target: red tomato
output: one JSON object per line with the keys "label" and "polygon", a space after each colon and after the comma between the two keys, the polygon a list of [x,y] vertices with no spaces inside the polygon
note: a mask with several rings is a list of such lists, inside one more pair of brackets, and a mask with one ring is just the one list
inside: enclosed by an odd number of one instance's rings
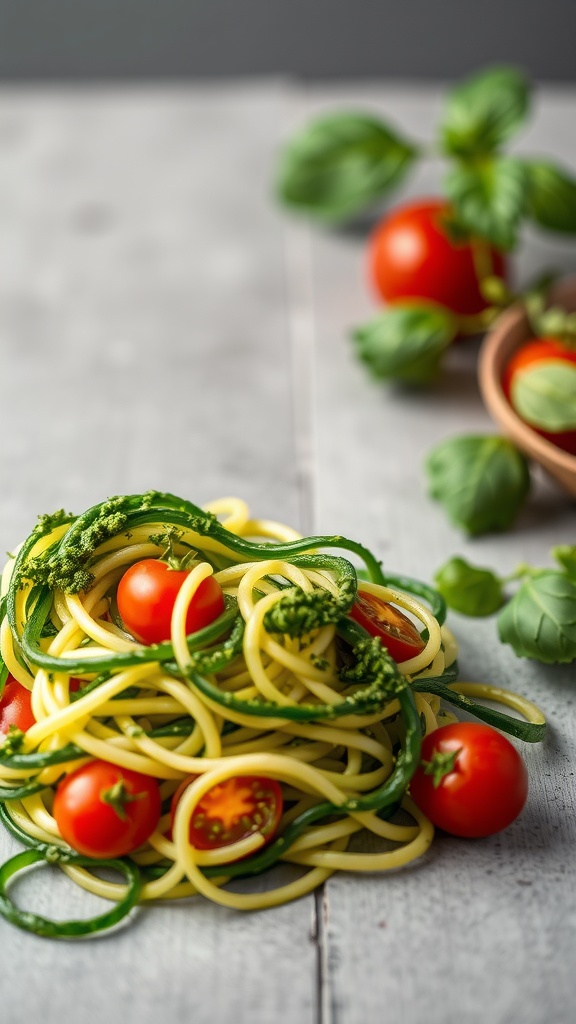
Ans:
{"label": "red tomato", "polygon": [[0,700],[0,735],[4,737],[8,732],[11,725],[24,732],[34,724],[35,720],[31,706],[31,692],[13,677],[8,675]]}
{"label": "red tomato", "polygon": [[[220,848],[238,842],[258,831],[268,844],[275,836],[283,810],[283,799],[280,784],[274,779],[252,776],[237,776],[216,785],[199,800],[190,822],[190,843],[198,849],[205,850]],[[193,782],[195,777],[190,777],[182,782],[173,796],[171,812],[173,822],[177,804],[184,790]]]}
{"label": "red tomato", "polygon": [[53,814],[62,837],[76,852],[96,859],[120,857],[140,847],[156,828],[161,814],[161,798],[158,783],[154,778],[102,761],[96,760],[84,764],[63,779],[56,789],[53,806]]}
{"label": "red tomato", "polygon": [[356,601],[349,614],[357,622],[371,635],[379,638],[393,659],[398,662],[403,662],[419,654],[425,648],[425,643],[410,619],[394,606],[377,596],[359,589]]}
{"label": "red tomato", "polygon": [[[554,338],[542,338],[530,340],[519,348],[506,365],[502,381],[503,389],[507,399],[514,409],[513,390],[514,380],[527,369],[553,362],[568,362],[576,364],[576,350],[567,348]],[[530,424],[534,431],[560,448],[572,454],[576,454],[576,430],[571,430],[556,432],[549,432]]]}
{"label": "red tomato", "polygon": [[[117,588],[117,601],[119,613],[126,629],[136,638],[147,644],[158,643],[170,639],[170,626],[172,613],[178,592],[189,572],[173,569],[164,561],[157,559],[145,559],[134,564],[123,575]],[[222,590],[214,577],[207,577],[200,584],[189,606],[186,621],[187,635],[210,624],[224,611],[225,605]]]}
{"label": "red tomato", "polygon": [[[443,199],[427,199],[409,203],[394,210],[381,221],[371,236],[368,249],[370,273],[378,293],[388,302],[413,298],[425,299],[444,306],[461,316],[476,316],[488,305],[480,291],[471,242],[457,243],[450,238],[443,226],[443,221],[450,213],[450,205]],[[491,266],[486,275],[504,277],[505,267],[502,254],[489,248]]]}
{"label": "red tomato", "polygon": [[[422,748],[422,760],[411,782],[410,791],[415,802],[433,824],[454,835],[462,837],[483,837],[499,832],[514,821],[524,806],[528,791],[528,775],[523,760],[508,739],[490,726],[468,722],[445,725],[424,737]],[[434,765],[438,770],[438,776],[433,771]]]}

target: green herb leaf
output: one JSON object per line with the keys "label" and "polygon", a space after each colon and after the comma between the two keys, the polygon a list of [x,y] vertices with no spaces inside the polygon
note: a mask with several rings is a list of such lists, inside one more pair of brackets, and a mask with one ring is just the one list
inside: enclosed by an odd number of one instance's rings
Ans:
{"label": "green herb leaf", "polygon": [[340,113],[322,117],[312,122],[289,142],[281,155],[277,186],[279,198],[288,206],[300,208],[323,219],[336,222],[357,214],[385,194],[403,178],[417,154],[416,148],[400,136],[390,127],[373,116],[353,113]]}
{"label": "green herb leaf", "polygon": [[563,170],[548,162],[540,161],[525,161],[529,179],[528,202],[527,212],[536,223],[549,230],[570,233],[576,233],[576,179]]}
{"label": "green herb leaf", "polygon": [[385,309],[371,322],[356,329],[353,334],[359,356],[367,365],[375,377],[420,384],[428,382],[436,376],[443,352],[455,337],[458,329],[457,321],[451,312],[440,306],[421,302],[397,303]]}
{"label": "green herb leaf", "polygon": [[554,570],[549,570],[528,578],[500,614],[498,620],[498,630],[501,641],[510,644],[518,656],[530,658],[545,663],[567,663],[576,659],[576,583],[565,574]]}
{"label": "green herb leaf", "polygon": [[518,229],[526,208],[529,186],[529,177],[525,166],[521,160],[510,157],[500,157],[477,162],[473,164],[456,166],[448,175],[445,182],[447,194],[455,208],[456,214],[461,222],[472,234],[485,239],[499,249],[511,249],[516,245]]}
{"label": "green herb leaf", "polygon": [[526,116],[530,98],[530,87],[526,78],[519,69],[503,66],[489,68],[477,74],[458,85],[448,94],[444,116],[440,129],[442,144],[446,153],[463,158],[475,157],[492,153],[517,130]]}
{"label": "green herb leaf", "polygon": [[512,525],[529,491],[530,479],[527,460],[507,439],[492,435],[482,436],[471,435],[451,438],[439,444],[429,453],[425,465],[430,495],[441,503],[452,522],[472,536],[493,530],[504,530]]}
{"label": "green herb leaf", "polygon": [[567,362],[551,357],[550,361],[527,367],[517,372],[514,376],[511,387],[511,398],[515,409],[524,421],[535,427],[552,432],[576,429],[576,364]]}
{"label": "green herb leaf", "polygon": [[572,544],[559,544],[556,548],[552,548],[552,556],[560,563],[571,579],[576,581],[576,545]]}
{"label": "green herb leaf", "polygon": [[465,615],[474,617],[487,616],[494,613],[502,606],[504,600],[502,580],[490,570],[473,566],[461,557],[452,557],[439,569],[434,578],[438,589],[450,608]]}
{"label": "green herb leaf", "polygon": [[561,306],[548,305],[548,298],[547,291],[543,288],[536,288],[527,292],[524,299],[526,311],[534,337],[539,338],[553,338],[568,348],[572,349],[576,347],[576,312],[569,312]]}
{"label": "green herb leaf", "polygon": [[576,580],[576,545],[557,545],[552,550],[552,555],[559,563],[570,577]]}

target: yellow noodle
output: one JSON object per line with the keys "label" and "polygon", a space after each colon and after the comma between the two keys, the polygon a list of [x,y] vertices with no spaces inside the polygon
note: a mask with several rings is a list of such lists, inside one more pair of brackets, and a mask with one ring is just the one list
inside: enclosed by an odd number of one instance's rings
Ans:
{"label": "yellow noodle", "polygon": [[34,676],[29,673],[20,663],[17,659],[14,653],[12,633],[7,619],[5,617],[0,628],[0,654],[9,672],[19,682],[28,689],[32,689],[34,682]]}
{"label": "yellow noodle", "polygon": [[487,684],[458,682],[450,684],[449,688],[462,695],[501,703],[519,712],[529,722],[540,725],[545,723],[545,718],[541,711],[534,703],[519,695]]}
{"label": "yellow noodle", "polygon": [[333,871],[345,869],[357,872],[367,872],[391,870],[403,866],[416,857],[422,856],[431,844],[434,830],[431,824],[409,797],[405,797],[401,806],[410,812],[420,827],[417,836],[396,850],[377,853],[336,852],[323,849],[294,854],[291,850],[289,858],[292,862],[308,866],[323,867]]}
{"label": "yellow noodle", "polygon": [[[300,722],[282,716],[282,710],[315,703],[323,710],[339,704],[358,689],[341,679],[341,653],[335,625],[322,626],[299,638],[267,633],[263,620],[289,587],[309,593],[319,589],[338,596],[338,584],[328,569],[304,568],[278,557],[244,562],[222,540],[156,522],[118,533],[101,543],[88,564],[94,580],[86,593],[70,594],[55,589],[50,619],[57,635],[40,639],[41,648],[59,661],[59,672],[24,668],[6,617],[0,629],[0,652],[9,672],[31,691],[35,722],[24,736],[22,751],[52,752],[73,743],[79,756],[32,771],[0,765],[0,785],[9,786],[30,778],[47,788],[5,805],[15,824],[36,841],[64,847],[52,809],[53,793],[61,777],[95,758],[157,779],[164,804],[162,817],[145,843],[130,855],[142,871],[166,869],[161,876],[145,878],[141,900],[182,899],[198,894],[232,909],[255,909],[275,906],[310,892],[336,871],[379,872],[399,867],[426,853],[434,829],[406,794],[401,804],[409,824],[384,819],[374,810],[360,811],[362,796],[385,784],[395,770],[395,745],[403,738],[399,702],[395,697],[373,712]],[[230,865],[263,848],[266,840],[256,825],[237,841],[205,850],[193,847],[190,830],[208,793],[234,779],[251,776],[278,781],[285,799],[279,835],[307,810],[327,803],[334,811],[308,827],[283,851],[281,859],[303,870],[298,879],[276,886],[273,871],[267,892],[234,892]],[[188,573],[178,593],[171,618],[172,663],[154,661],[114,669],[93,688],[73,694],[67,663],[124,653],[139,655],[146,648],[106,614],[114,611],[116,586],[126,567],[142,559],[160,557],[168,548],[175,557],[185,557]],[[223,703],[203,694],[194,682],[194,659],[186,633],[187,613],[202,582],[212,576],[245,619],[242,649],[232,662],[206,678],[223,696]],[[457,646],[453,636],[418,599],[396,589],[362,581],[361,589],[406,612],[428,636],[422,652],[398,665],[407,679],[440,675],[456,658]],[[226,497],[205,506],[233,536],[288,543],[301,536],[293,528],[270,520],[252,518],[246,502]],[[534,723],[544,721],[539,709],[524,698],[482,684],[458,683],[450,686],[460,694],[503,703]],[[81,888],[106,899],[119,900],[126,891],[126,883],[107,880],[72,862],[61,867]],[[427,733],[455,717],[435,695],[416,692],[416,707]],[[16,595],[17,630],[21,630],[30,612],[29,590],[25,585]],[[31,554],[39,557],[70,528],[66,524],[36,541]],[[370,835],[377,852],[348,848],[350,838]],[[191,781],[178,798],[171,825],[168,804],[185,779]],[[260,700],[278,706],[278,715],[257,714]],[[14,565],[11,559],[2,574],[2,593],[6,594]],[[226,705],[232,698],[253,703],[246,712]],[[85,686],[99,673],[76,671]],[[234,564],[216,570],[221,557]]]}

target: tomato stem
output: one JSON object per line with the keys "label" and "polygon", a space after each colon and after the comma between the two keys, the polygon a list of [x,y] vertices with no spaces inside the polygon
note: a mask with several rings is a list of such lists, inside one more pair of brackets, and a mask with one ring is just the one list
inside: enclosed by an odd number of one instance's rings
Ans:
{"label": "tomato stem", "polygon": [[119,818],[123,821],[127,820],[126,805],[132,802],[143,799],[147,795],[143,792],[133,794],[128,791],[123,780],[121,778],[110,788],[101,792],[101,801],[111,806]]}
{"label": "tomato stem", "polygon": [[433,782],[434,788],[438,788],[444,777],[454,771],[456,761],[462,750],[462,746],[456,750],[443,752],[435,749],[430,760],[426,760],[422,759],[421,764],[425,774],[433,776]]}
{"label": "tomato stem", "polygon": [[183,532],[174,527],[169,527],[164,534],[151,535],[150,540],[154,542],[165,544],[165,548],[160,556],[159,560],[166,563],[170,569],[177,571],[187,571],[198,554],[196,550],[190,549],[182,556],[177,555],[175,551],[175,546],[182,538]]}
{"label": "tomato stem", "polygon": [[25,733],[15,725],[10,724],[3,740],[0,745],[0,753],[2,757],[8,757],[18,753],[22,750]]}

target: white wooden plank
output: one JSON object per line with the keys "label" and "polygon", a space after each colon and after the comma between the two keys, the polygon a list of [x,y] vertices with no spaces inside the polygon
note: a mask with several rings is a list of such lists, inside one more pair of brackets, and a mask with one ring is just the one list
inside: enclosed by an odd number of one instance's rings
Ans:
{"label": "white wooden plank", "polygon": [[[324,532],[345,532],[374,547],[390,568],[427,577],[454,551],[506,570],[521,560],[547,560],[550,543],[573,542],[574,505],[541,479],[515,534],[464,541],[422,489],[421,458],[436,439],[463,429],[490,429],[473,377],[474,347],[455,348],[439,390],[422,397],[371,383],[355,359],[345,331],[374,310],[363,271],[364,234],[312,231],[273,208],[270,180],[278,136],[311,110],[365,102],[421,134],[429,132],[438,110],[440,92],[399,87],[315,90],[308,105],[280,86],[68,92],[3,92],[0,98],[0,214],[0,340],[3,375],[0,532],[5,549],[29,529],[37,513],[65,504],[77,511],[108,493],[162,486],[202,501],[228,491],[247,497],[256,511]],[[410,1024],[426,1020],[569,1021],[574,939],[570,752],[574,737],[571,668],[549,669],[519,661],[496,642],[493,621],[477,624],[453,616],[464,676],[498,681],[533,697],[546,708],[552,727],[547,745],[529,750],[531,801],[520,821],[500,838],[472,844],[440,839],[421,866],[389,878],[333,878],[323,894],[271,912],[238,915],[199,903],[145,910],[132,928],[103,941],[63,947],[14,931],[0,921],[5,946],[3,1016],[9,1024],[40,1015],[49,1021],[151,1020],[161,1014],[172,1020],[347,1024],[387,1017]],[[539,115],[525,142],[576,165],[573,143],[563,127],[575,101],[573,91],[546,91],[540,98]],[[571,248],[530,236],[519,263],[523,275],[551,262],[569,265]],[[18,895],[49,912],[62,900],[85,898],[32,876]],[[405,194],[438,187],[437,164],[416,173]],[[15,847],[0,835],[0,855]]]}
{"label": "white wooden plank", "polygon": [[[383,878],[334,876],[326,886],[325,961],[329,967],[326,1016],[337,1024],[385,1019],[411,1024],[425,1019],[433,1024],[553,1020],[565,1024],[573,1019],[572,981],[576,963],[573,849],[575,834],[573,773],[569,765],[575,737],[573,666],[544,666],[519,660],[497,640],[494,621],[475,622],[453,614],[449,619],[461,643],[461,678],[490,681],[526,694],[545,708],[551,726],[546,744],[525,749],[531,784],[529,803],[521,818],[503,835],[476,842],[439,838],[423,861],[412,868]],[[453,349],[438,387],[422,394],[371,381],[355,357],[347,332],[377,311],[365,275],[366,224],[354,232],[313,232],[314,318],[317,343],[314,429],[316,466],[315,529],[351,534],[374,548],[388,569],[427,578],[453,553],[506,573],[522,560],[547,565],[552,543],[574,543],[574,503],[538,474],[533,497],[513,532],[468,540],[460,535],[426,494],[422,465],[425,454],[439,439],[459,433],[494,430],[481,402],[474,374],[477,345],[469,342]],[[440,92],[376,86],[351,89],[313,88],[302,101],[300,121],[321,110],[368,107],[396,121],[418,138],[429,136],[438,112]],[[542,91],[524,152],[545,152],[572,167],[576,165],[574,142],[562,128],[576,101],[573,91]],[[519,275],[524,279],[545,265],[570,266],[575,244],[528,236],[519,259]],[[433,162],[418,170],[402,196],[437,193],[442,168]],[[310,244],[306,229],[302,228],[302,251]],[[545,128],[550,117],[556,130]]]}
{"label": "white wooden plank", "polygon": [[[289,467],[293,449],[284,422],[290,399],[286,384],[288,357],[283,255],[279,239],[279,216],[269,200],[271,161],[275,143],[278,89],[267,93],[245,87],[229,91],[118,91],[3,94],[2,131],[12,142],[4,147],[1,170],[3,235],[1,255],[2,343],[11,381],[2,411],[5,424],[22,424],[9,452],[7,470],[19,478],[9,502],[31,496],[30,512],[61,502],[88,503],[109,491],[168,486],[204,501],[222,488],[243,494],[265,512],[296,519],[297,501],[292,478],[278,476],[277,466]],[[20,508],[5,521],[8,538],[22,528]],[[261,428],[270,408],[275,410],[272,424]],[[286,497],[273,498],[276,486],[285,487]]]}
{"label": "white wooden plank", "polygon": [[[293,441],[288,318],[281,216],[269,199],[272,163],[286,99],[282,86],[269,82],[265,90],[246,84],[234,87],[65,91],[4,91],[0,97],[0,336],[4,389],[0,411],[1,545],[8,550],[32,527],[38,513],[64,506],[78,512],[110,494],[155,488],[168,489],[199,503],[231,493],[247,498],[256,514],[297,524],[302,503]],[[260,1023],[315,1020],[317,953],[313,896],[277,910],[242,915],[202,902],[143,909],[132,927],[100,941],[64,946],[21,933],[0,920],[4,950],[2,1020],[7,1024],[38,1018],[55,1022],[146,1021]],[[89,913],[87,896],[36,872],[13,890],[25,905],[55,916]],[[0,856],[17,848],[1,830]]]}

